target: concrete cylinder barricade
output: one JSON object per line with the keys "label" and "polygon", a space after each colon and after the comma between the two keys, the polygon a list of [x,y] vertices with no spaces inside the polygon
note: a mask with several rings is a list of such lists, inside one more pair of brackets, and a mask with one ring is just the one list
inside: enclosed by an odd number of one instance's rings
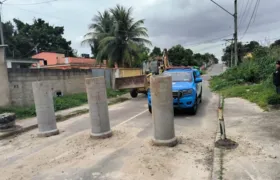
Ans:
{"label": "concrete cylinder barricade", "polygon": [[172,95],[172,81],[171,76],[161,75],[157,76],[151,76],[150,79],[151,88],[152,110],[152,115],[154,126],[154,134],[153,143],[154,145],[163,146],[175,146],[177,143],[177,138],[175,137],[174,122],[173,96]]}
{"label": "concrete cylinder barricade", "polygon": [[57,129],[56,118],[54,109],[53,96],[50,84],[46,81],[38,81],[32,83],[33,91],[34,98],[36,111],[38,124],[39,133],[38,134],[39,137],[46,137],[59,134],[59,130]]}
{"label": "concrete cylinder barricade", "polygon": [[0,45],[0,85],[1,83],[0,90],[0,107],[9,106],[10,104],[10,91],[8,75],[7,67],[7,63],[5,59],[5,47],[7,47],[7,45]]}
{"label": "concrete cylinder barricade", "polygon": [[90,114],[91,124],[92,128],[91,129],[91,137],[96,138],[107,138],[112,136],[112,132],[110,126],[108,107],[107,97],[106,86],[104,77],[97,77],[93,78],[86,78],[85,81],[88,101]]}

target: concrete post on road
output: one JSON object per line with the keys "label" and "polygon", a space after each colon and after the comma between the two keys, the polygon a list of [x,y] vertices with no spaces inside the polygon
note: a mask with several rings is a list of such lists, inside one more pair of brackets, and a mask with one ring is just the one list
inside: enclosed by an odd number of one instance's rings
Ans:
{"label": "concrete post on road", "polygon": [[39,131],[38,136],[41,137],[48,137],[50,136],[59,134],[59,130],[57,129],[56,118],[54,109],[53,96],[51,88],[49,82],[45,81],[38,81],[32,83],[33,91],[34,98],[36,111],[38,124]]}
{"label": "concrete post on road", "polygon": [[96,138],[107,138],[112,136],[112,132],[110,126],[109,116],[108,109],[107,94],[106,89],[106,85],[104,77],[97,77],[93,78],[86,78],[85,81],[89,106],[90,116],[92,129],[91,127],[91,137]]}
{"label": "concrete post on road", "polygon": [[174,118],[173,100],[172,91],[172,81],[171,76],[160,75],[158,76],[151,76],[150,81],[151,87],[152,109],[152,115],[154,126],[154,133],[153,144],[159,146],[175,146],[177,143],[177,138],[175,137]]}
{"label": "concrete post on road", "polygon": [[8,72],[5,57],[5,48],[8,46],[4,45],[0,45],[0,85],[1,83],[0,90],[0,107],[5,106],[7,106],[11,104],[10,99],[10,89],[9,85]]}

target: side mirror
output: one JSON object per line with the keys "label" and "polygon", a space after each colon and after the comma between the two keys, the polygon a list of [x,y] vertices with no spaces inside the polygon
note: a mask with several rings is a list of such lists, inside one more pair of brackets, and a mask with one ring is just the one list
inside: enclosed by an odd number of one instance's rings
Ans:
{"label": "side mirror", "polygon": [[202,78],[198,77],[195,79],[195,83],[199,83],[202,82]]}

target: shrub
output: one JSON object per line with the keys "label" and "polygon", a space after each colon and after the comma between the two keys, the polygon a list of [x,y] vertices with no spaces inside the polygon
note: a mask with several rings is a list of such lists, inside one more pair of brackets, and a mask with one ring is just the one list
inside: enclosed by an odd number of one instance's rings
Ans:
{"label": "shrub", "polygon": [[269,105],[276,105],[280,104],[280,96],[278,95],[279,96],[275,95],[271,95],[273,96],[269,96],[267,101]]}
{"label": "shrub", "polygon": [[253,59],[243,61],[238,67],[229,68],[227,71],[220,75],[212,78],[210,82],[210,86],[214,91],[218,91],[229,97],[242,97],[258,104],[262,107],[265,107],[269,104],[275,105],[280,103],[280,97],[275,92],[275,88],[272,82],[272,74],[275,69],[275,62],[280,56],[280,48],[260,48],[253,51]]}

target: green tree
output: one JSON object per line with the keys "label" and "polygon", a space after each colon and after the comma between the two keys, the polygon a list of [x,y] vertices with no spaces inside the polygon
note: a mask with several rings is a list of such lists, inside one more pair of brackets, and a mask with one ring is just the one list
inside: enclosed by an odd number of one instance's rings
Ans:
{"label": "green tree", "polygon": [[204,65],[203,64],[205,57],[205,56],[199,53],[197,53],[193,55],[193,59],[194,59],[193,65],[198,66]]}
{"label": "green tree", "polygon": [[252,52],[256,49],[260,47],[260,44],[256,41],[252,41],[248,44],[244,45],[245,50],[244,48],[245,53]]}
{"label": "green tree", "polygon": [[[240,64],[243,60],[244,56],[248,53],[250,53],[254,52],[255,49],[261,48],[261,47],[259,43],[255,41],[251,41],[249,44],[245,44],[245,45],[240,42],[238,44],[238,58],[239,62],[237,63]],[[229,66],[231,59],[231,49],[232,47],[234,53],[234,45],[229,45],[222,51],[224,51],[224,55],[222,57],[222,61],[227,63]],[[234,58],[233,59],[234,61]]]}
{"label": "green tree", "polygon": [[[8,47],[8,48],[4,49],[6,50],[6,55],[10,57],[13,57],[14,52],[16,49],[16,47],[13,37],[15,33],[14,27],[12,23],[9,21],[5,23],[2,23],[4,39],[6,45],[7,43]],[[1,41],[1,37],[0,39]]]}
{"label": "green tree", "polygon": [[219,60],[216,58],[214,54],[210,54],[211,60],[214,60],[212,61],[216,64],[218,64]]}
{"label": "green tree", "polygon": [[180,66],[201,66],[205,63],[211,62],[209,61],[212,60],[215,62],[218,62],[218,59],[212,54],[207,53],[205,54],[196,53],[195,55],[191,49],[186,49],[182,46],[181,45],[177,45],[175,46],[174,46],[168,50],[169,61],[173,64],[171,65]]}
{"label": "green tree", "polygon": [[[231,51],[233,50],[234,53],[234,45],[232,44],[233,45],[229,45],[222,51],[224,51],[224,55],[222,56],[222,60],[224,63],[225,61],[227,65],[230,65],[231,61]],[[242,42],[239,42],[238,45],[238,60],[239,60],[238,64],[240,64],[242,62],[243,58],[247,53],[248,52],[244,45],[243,46]],[[233,63],[234,61],[234,56],[233,58]]]}
{"label": "green tree", "polygon": [[181,45],[177,45],[172,47],[168,50],[168,54],[169,60],[172,64],[172,65],[177,66],[187,66],[189,62],[186,55],[187,55],[186,51],[185,51],[184,47],[181,46]]}
{"label": "green tree", "polygon": [[[94,30],[92,38],[97,38],[98,46],[98,52],[96,58],[100,61],[103,57],[107,57],[110,61],[115,63],[129,66],[131,66],[135,59],[139,58],[139,46],[142,45],[147,44],[151,45],[151,42],[144,38],[148,37],[147,30],[146,28],[142,26],[144,24],[144,20],[135,21],[132,15],[132,8],[127,9],[123,6],[117,5],[116,7],[109,10],[111,19],[112,19],[110,27],[107,29],[99,29],[99,26],[93,26],[93,30]],[[107,30],[103,32],[102,30]]]}
{"label": "green tree", "polygon": [[194,61],[193,54],[194,54],[192,50],[190,49],[185,49],[185,59],[184,63],[187,65],[194,65]]}
{"label": "green tree", "polygon": [[276,46],[280,47],[280,39],[278,40],[276,40],[273,44],[272,42],[271,47],[278,47]]}
{"label": "green tree", "polygon": [[[99,12],[98,13],[92,20],[92,22],[89,26],[89,32],[83,37],[85,38],[82,42],[82,44],[86,44],[90,46],[93,57],[96,58],[99,51],[99,43],[104,37],[113,35],[113,19],[109,11],[107,10],[106,9],[103,13]],[[108,57],[109,56],[105,55],[100,59],[107,59]]]}
{"label": "green tree", "polygon": [[62,35],[64,34],[64,27],[52,26],[48,23],[41,19],[35,19],[32,24],[28,24],[21,21],[17,19],[13,19],[15,27],[9,22],[3,24],[5,42],[8,46],[6,53],[7,57],[21,58],[25,58],[30,57],[38,52],[45,51],[55,52],[60,53],[66,54],[68,56],[74,56],[73,51],[71,47],[71,41],[67,41]]}
{"label": "green tree", "polygon": [[143,45],[139,45],[138,50],[138,58],[135,58],[132,64],[132,67],[141,67],[143,62],[148,60],[149,59],[149,55],[150,49]]}
{"label": "green tree", "polygon": [[150,55],[151,57],[162,56],[163,55],[161,49],[160,48],[155,46],[152,51]]}

